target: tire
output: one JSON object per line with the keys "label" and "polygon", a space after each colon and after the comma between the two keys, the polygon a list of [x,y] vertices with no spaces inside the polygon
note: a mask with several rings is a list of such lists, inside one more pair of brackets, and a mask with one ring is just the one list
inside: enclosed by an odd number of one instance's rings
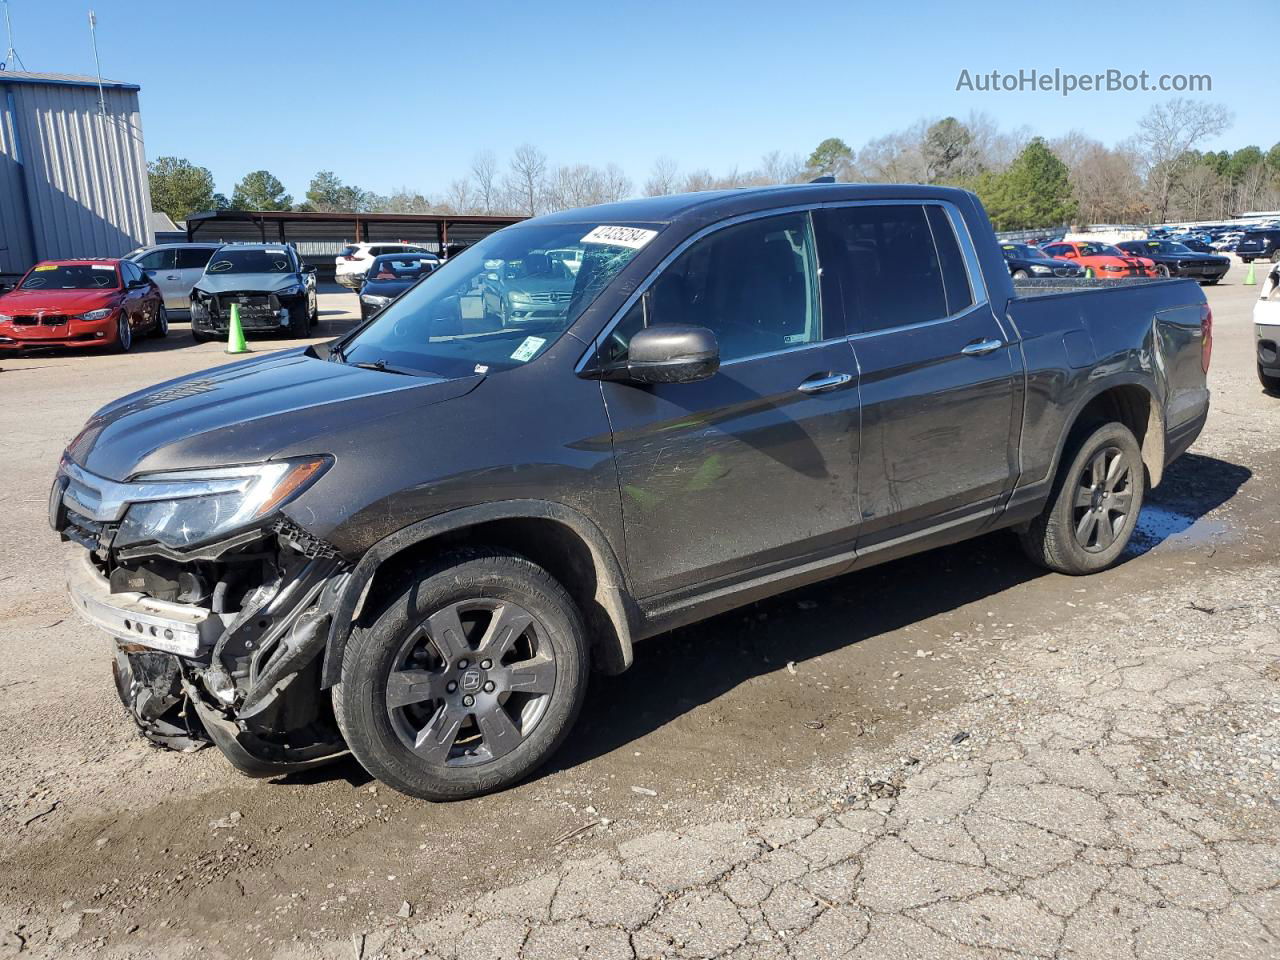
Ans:
{"label": "tire", "polygon": [[[582,705],[589,671],[588,645],[580,614],[564,588],[544,570],[521,556],[500,550],[473,548],[449,553],[401,583],[373,621],[358,625],[346,646],[340,681],[332,690],[334,712],[351,752],[369,773],[402,793],[432,801],[459,800],[502,789],[522,780],[544,763],[565,739]],[[521,631],[513,636],[502,628],[513,623]],[[484,657],[486,650],[500,651],[495,658]],[[389,682],[393,674],[403,675],[399,683]]]}
{"label": "tire", "polygon": [[[1113,564],[1128,544],[1141,509],[1145,488],[1145,474],[1140,448],[1132,432],[1124,425],[1113,421],[1093,428],[1068,450],[1075,452],[1060,470],[1047,507],[1019,536],[1024,550],[1033,561],[1049,569],[1069,575],[1084,575],[1099,571]],[[1100,463],[1103,476],[1097,475]],[[1123,502],[1123,512],[1116,506]]]}
{"label": "tire", "polygon": [[1272,376],[1265,373],[1262,365],[1260,362],[1257,367],[1258,378],[1264,390],[1271,395],[1280,396],[1280,377]]}
{"label": "tire", "polygon": [[1025,270],[1019,269],[1012,272],[1012,279],[1017,280],[1025,280],[1030,279],[1030,274]]}
{"label": "tire", "polygon": [[1269,258],[1270,262],[1275,263],[1280,263],[1280,250],[1275,250],[1277,251],[1273,251]]}
{"label": "tire", "polygon": [[167,337],[169,330],[169,323],[167,310],[162,303],[158,309],[156,321],[148,336],[155,338],[160,338]]}
{"label": "tire", "polygon": [[131,351],[133,344],[133,334],[128,315],[122,309],[117,321],[117,333],[116,348],[119,353],[127,353]]}
{"label": "tire", "polygon": [[193,340],[197,343],[203,343],[211,341],[214,338],[208,334],[195,329],[193,324],[191,332]]}
{"label": "tire", "polygon": [[289,339],[303,339],[309,336],[311,327],[308,303],[304,300],[300,317],[291,309],[288,324],[284,332],[285,337]]}
{"label": "tire", "polygon": [[1171,274],[1169,267],[1163,264],[1158,264],[1156,267],[1156,275],[1161,278],[1169,278]]}

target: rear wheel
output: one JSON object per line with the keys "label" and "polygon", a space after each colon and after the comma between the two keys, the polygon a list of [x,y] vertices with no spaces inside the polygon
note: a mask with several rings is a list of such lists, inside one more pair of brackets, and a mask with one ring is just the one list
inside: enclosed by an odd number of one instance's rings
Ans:
{"label": "rear wheel", "polygon": [[1280,395],[1280,377],[1268,375],[1264,370],[1263,366],[1259,362],[1257,369],[1259,380],[1264,390],[1269,393],[1275,395]]}
{"label": "rear wheel", "polygon": [[150,336],[157,338],[167,337],[169,330],[169,321],[167,311],[164,305],[160,304],[158,310],[154,326],[150,332]]}
{"label": "rear wheel", "polygon": [[546,571],[521,556],[496,550],[472,549],[451,553],[401,586],[373,622],[356,628],[345,651],[340,683],[333,688],[334,710],[349,747],[368,772],[397,790],[429,800],[461,799],[504,788],[531,774],[558,748],[575,720],[583,700],[588,673],[587,643],[580,615],[566,591]]}
{"label": "rear wheel", "polygon": [[1145,490],[1145,477],[1140,448],[1132,432],[1125,425],[1114,422],[1095,427],[1074,448],[1075,454],[1062,469],[1048,505],[1020,536],[1025,553],[1034,561],[1050,569],[1073,576],[1097,572],[1112,564],[1126,547],[1136,525]]}

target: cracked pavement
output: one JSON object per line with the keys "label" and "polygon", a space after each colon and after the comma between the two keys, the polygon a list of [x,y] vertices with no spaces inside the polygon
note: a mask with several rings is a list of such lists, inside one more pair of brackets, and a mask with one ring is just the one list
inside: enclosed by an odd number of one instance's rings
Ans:
{"label": "cracked pavement", "polygon": [[[1054,957],[1127,960],[1219,958],[1271,960],[1280,955],[1280,696],[1274,667],[1280,657],[1280,604],[1273,588],[1280,567],[1267,565],[1239,585],[1259,600],[1212,619],[1191,609],[1206,593],[1193,584],[1115,603],[1100,616],[1092,643],[1049,631],[1011,647],[995,694],[960,708],[948,720],[975,731],[958,743],[901,745],[916,752],[864,779],[862,789],[802,815],[750,821],[734,820],[639,834],[593,855],[568,857],[554,868],[485,895],[469,906],[368,935],[358,946],[366,957],[426,956],[448,960],[596,958],[943,958]],[[1203,765],[1196,753],[1224,733],[1244,744],[1234,763]],[[343,955],[348,943],[298,946],[296,956]],[[1192,615],[1205,619],[1186,630],[1177,624]]]}

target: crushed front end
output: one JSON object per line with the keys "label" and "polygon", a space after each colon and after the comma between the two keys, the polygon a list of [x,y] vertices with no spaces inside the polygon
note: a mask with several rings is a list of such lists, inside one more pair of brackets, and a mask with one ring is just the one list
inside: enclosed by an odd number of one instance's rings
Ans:
{"label": "crushed front end", "polygon": [[327,696],[320,689],[320,673],[333,609],[349,576],[349,564],[330,546],[306,533],[278,509],[308,486],[329,466],[325,457],[145,476],[122,483],[93,475],[64,456],[50,498],[50,523],[63,539],[79,545],[69,565],[68,584],[75,610],[113,638],[113,669],[119,695],[146,738],[173,749],[191,749],[213,742],[245,774],[267,776],[320,763],[346,751]]}
{"label": "crushed front end", "polygon": [[302,316],[306,310],[307,292],[302,284],[276,291],[250,290],[223,292],[208,292],[197,287],[192,292],[190,314],[193,329],[210,336],[226,334],[230,327],[231,306],[236,305],[243,329],[247,332],[278,333],[289,328],[291,318]]}

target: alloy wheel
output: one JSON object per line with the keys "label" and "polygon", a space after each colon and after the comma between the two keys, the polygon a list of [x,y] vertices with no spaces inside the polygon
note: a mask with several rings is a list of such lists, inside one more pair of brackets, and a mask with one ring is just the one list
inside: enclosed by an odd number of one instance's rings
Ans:
{"label": "alloy wheel", "polygon": [[128,315],[122,311],[117,322],[117,326],[118,346],[122,352],[127,352],[131,349],[132,343],[132,329],[130,324]]}
{"label": "alloy wheel", "polygon": [[493,761],[511,752],[533,732],[547,710],[556,681],[556,658],[546,630],[523,607],[506,600],[479,598],[450,604],[427,618],[403,643],[386,683],[386,708],[396,735],[407,748],[429,763],[465,766]]}
{"label": "alloy wheel", "polygon": [[1132,465],[1123,451],[1117,446],[1106,446],[1099,450],[1087,463],[1077,481],[1073,505],[1073,523],[1077,543],[1088,552],[1101,552],[1109,548],[1123,531],[1132,510]]}

